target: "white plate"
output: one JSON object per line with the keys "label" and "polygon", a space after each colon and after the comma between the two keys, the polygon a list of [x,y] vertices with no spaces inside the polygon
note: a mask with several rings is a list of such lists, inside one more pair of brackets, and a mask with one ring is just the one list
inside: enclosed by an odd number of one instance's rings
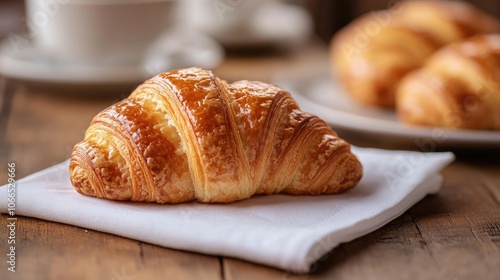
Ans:
{"label": "white plate", "polygon": [[350,132],[361,133],[367,136],[381,138],[388,142],[398,140],[402,140],[425,149],[430,146],[435,147],[487,149],[500,149],[500,131],[468,130],[451,130],[434,127],[411,126],[398,121],[393,110],[389,110],[362,106],[351,99],[327,71],[322,71],[316,75],[291,81],[276,81],[279,85],[290,91],[303,110],[317,115],[328,123],[334,128],[338,128]]}
{"label": "white plate", "polygon": [[40,51],[30,42],[22,43],[16,48],[12,47],[10,37],[0,43],[0,75],[19,80],[33,82],[84,85],[115,84],[137,84],[158,73],[172,69],[193,66],[212,68],[216,66],[222,61],[224,54],[221,46],[212,39],[201,34],[188,34],[180,30],[174,30],[167,33],[158,41],[143,56],[143,61],[134,65],[124,65],[100,63],[89,63],[84,62],[76,63],[77,59],[71,61],[65,60],[57,56],[47,54]]}

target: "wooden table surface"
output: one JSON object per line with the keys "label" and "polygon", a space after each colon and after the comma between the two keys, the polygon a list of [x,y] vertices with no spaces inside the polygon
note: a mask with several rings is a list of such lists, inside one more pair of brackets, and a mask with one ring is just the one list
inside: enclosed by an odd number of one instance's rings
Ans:
{"label": "wooden table surface", "polygon": [[[294,275],[281,270],[221,256],[212,256],[170,249],[83,228],[26,217],[18,217],[16,231],[17,247],[17,272],[7,272],[6,255],[8,251],[6,224],[7,215],[0,215],[0,279],[296,279],[496,279],[500,273],[500,162],[497,155],[479,154],[468,152],[442,171],[444,182],[442,190],[436,195],[428,196],[402,215],[379,230],[336,248],[321,260],[310,274]],[[56,94],[48,88],[35,89],[3,79],[2,84],[4,90],[13,92],[11,97],[2,94],[3,103],[0,126],[0,185],[7,182],[7,162],[16,162],[16,176],[19,178],[67,159],[74,144],[80,140],[92,117],[101,110],[119,99],[116,95],[93,97],[63,93]],[[292,54],[230,57],[215,71],[218,75],[229,80],[244,78],[268,81],[298,69],[310,69],[327,63],[327,47],[314,45]],[[357,145],[389,148],[395,148],[390,139],[369,140],[358,136],[347,139]]]}

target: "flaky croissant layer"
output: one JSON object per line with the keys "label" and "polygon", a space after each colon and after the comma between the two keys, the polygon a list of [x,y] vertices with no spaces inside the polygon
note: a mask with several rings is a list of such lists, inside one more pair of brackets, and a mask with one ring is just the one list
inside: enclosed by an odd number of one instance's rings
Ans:
{"label": "flaky croissant layer", "polygon": [[350,145],[336,135],[326,123],[315,116],[301,111],[289,93],[278,87],[261,82],[241,81],[230,84],[218,78],[210,71],[198,68],[187,68],[157,75],[138,87],[128,98],[104,110],[93,119],[85,135],[85,139],[74,147],[70,165],[71,181],[78,192],[86,195],[115,200],[124,200],[166,203],[177,203],[195,200],[202,202],[230,202],[248,198],[255,194],[287,193],[292,194],[312,194],[335,193],[354,187],[362,176],[362,165],[350,151]]}

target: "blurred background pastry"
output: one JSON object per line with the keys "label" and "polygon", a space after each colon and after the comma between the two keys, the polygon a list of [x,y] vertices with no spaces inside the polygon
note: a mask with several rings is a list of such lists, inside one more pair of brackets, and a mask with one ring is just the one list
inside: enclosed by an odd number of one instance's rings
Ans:
{"label": "blurred background pastry", "polygon": [[397,89],[396,100],[396,107],[399,118],[405,123],[453,128],[476,129],[500,129],[500,33],[490,35],[478,35],[461,42],[451,44],[439,50],[429,58],[424,67],[413,71],[404,77]]}
{"label": "blurred background pastry", "polygon": [[500,24],[498,20],[479,10],[469,3],[458,1],[405,1],[398,3],[389,9],[367,13],[358,18],[337,33],[331,43],[331,64],[347,92],[356,100],[364,104],[385,107],[393,107],[395,103],[395,89],[401,78],[411,71],[422,66],[427,58],[439,48],[453,42],[458,41],[479,33],[490,33],[500,31]]}

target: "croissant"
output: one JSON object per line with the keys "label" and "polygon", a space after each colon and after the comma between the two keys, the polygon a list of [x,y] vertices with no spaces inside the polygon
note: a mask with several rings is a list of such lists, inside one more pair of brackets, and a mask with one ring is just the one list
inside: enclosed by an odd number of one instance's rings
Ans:
{"label": "croissant", "polygon": [[168,203],[177,203],[195,200],[208,203],[225,203],[248,198],[255,194],[311,194],[336,193],[354,187],[362,176],[362,165],[350,151],[350,145],[338,137],[325,122],[315,116],[301,111],[289,93],[276,86],[260,82],[242,81],[229,84],[215,76],[211,71],[198,68],[188,68],[160,74],[140,85],[129,97],[99,113],[92,121],[83,140],[74,147],[69,166],[71,180],[76,191],[82,194],[108,199]]}
{"label": "croissant", "polygon": [[423,68],[411,72],[403,79],[397,90],[397,114],[402,121],[411,124],[469,129],[500,129],[500,34],[492,34],[490,35],[478,35],[461,42],[446,46],[431,56]]}
{"label": "croissant", "polygon": [[458,41],[479,33],[491,33],[500,31],[500,23],[495,19],[480,11],[471,5],[464,2],[450,1],[404,1],[389,9],[366,14],[355,20],[335,34],[331,43],[331,65],[335,74],[348,93],[357,101],[364,104],[390,108],[395,106],[395,90],[400,79],[409,72],[422,66],[427,58],[442,46]]}

